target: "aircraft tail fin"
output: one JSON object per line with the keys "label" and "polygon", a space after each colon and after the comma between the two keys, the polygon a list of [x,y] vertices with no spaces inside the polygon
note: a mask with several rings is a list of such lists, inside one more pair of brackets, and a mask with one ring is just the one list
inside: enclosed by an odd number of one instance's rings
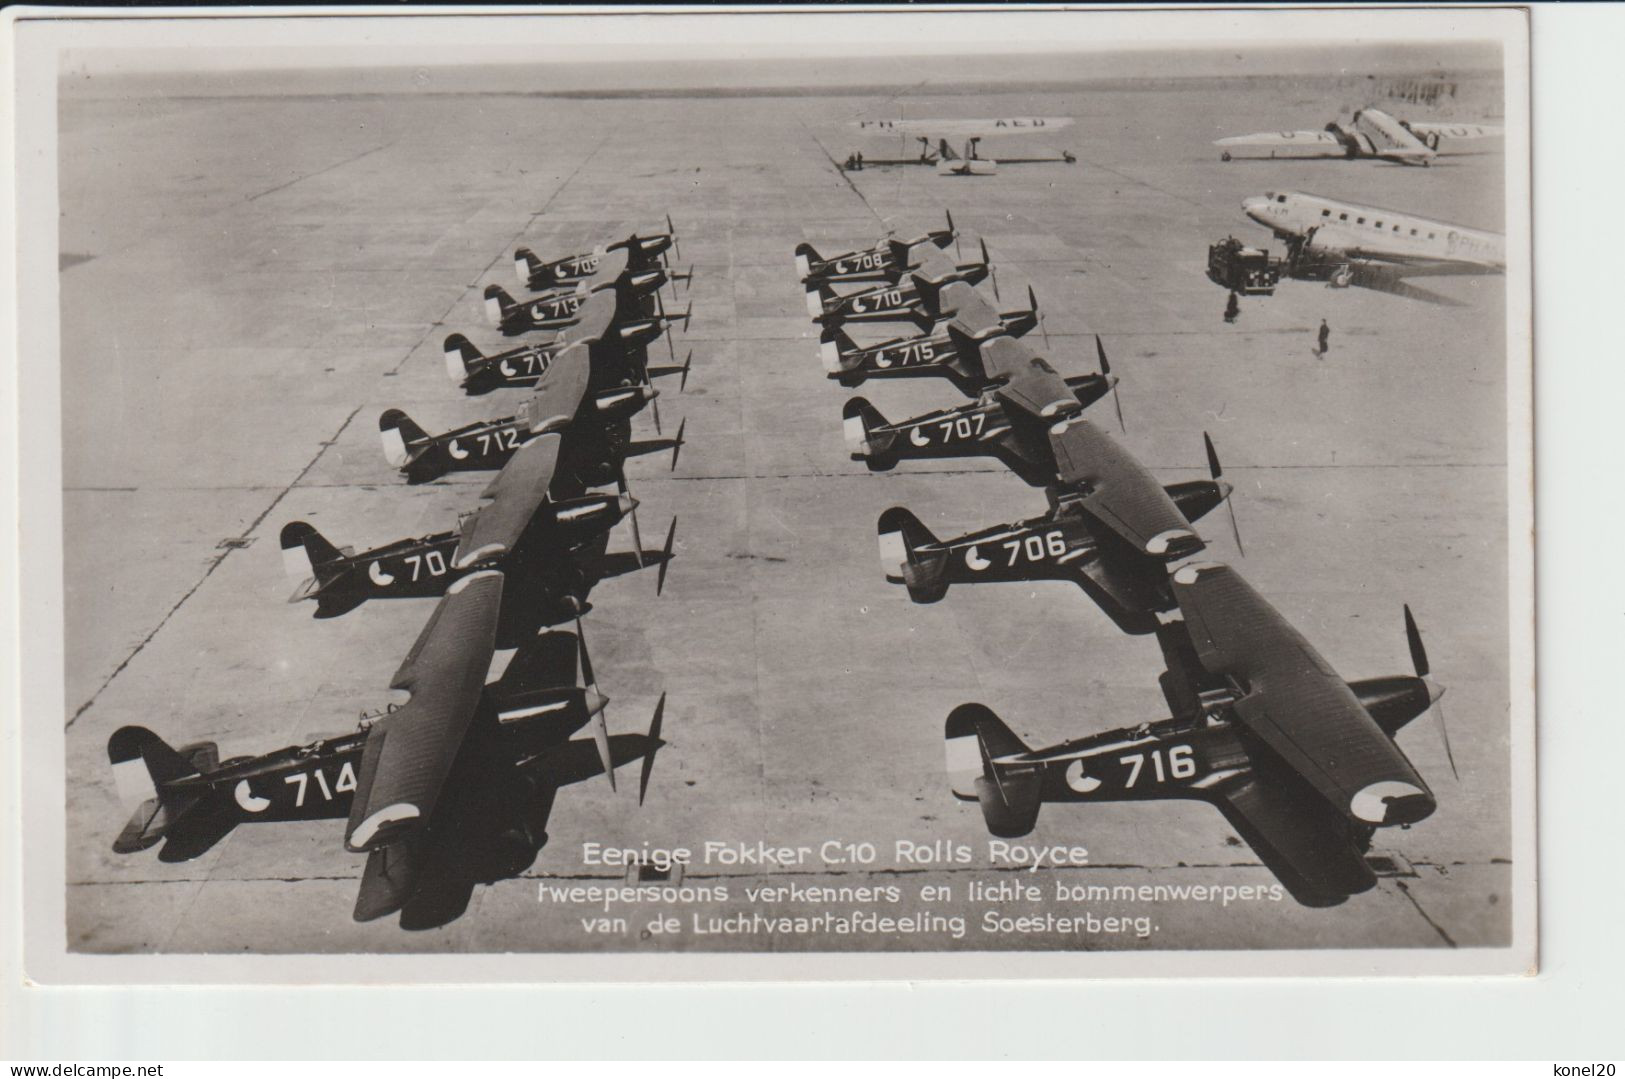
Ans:
{"label": "aircraft tail fin", "polygon": [[479,349],[460,333],[453,333],[445,338],[443,346],[445,367],[448,375],[454,382],[461,383],[472,373],[475,366],[484,356]]}
{"label": "aircraft tail fin", "polygon": [[531,280],[543,267],[541,261],[530,249],[522,247],[515,250],[514,255],[514,267],[519,284],[523,288],[529,287]]}
{"label": "aircraft tail fin", "polygon": [[[200,774],[199,768],[150,730],[137,726],[126,726],[115,731],[108,741],[108,755],[120,797],[132,815],[114,844],[114,852],[127,853],[147,849],[162,840],[166,834],[202,797],[204,792],[177,792],[170,788],[176,781]],[[204,758],[213,752],[213,746],[201,745],[193,748]]]}
{"label": "aircraft tail fin", "polygon": [[385,457],[389,464],[398,468],[408,465],[414,456],[414,445],[430,442],[430,436],[400,409],[390,409],[381,414],[379,421],[380,436]]}
{"label": "aircraft tail fin", "polygon": [[316,528],[304,521],[291,521],[282,528],[280,538],[285,572],[295,588],[290,603],[313,597],[320,599],[320,594],[330,585],[345,574],[344,553],[321,535]]}
{"label": "aircraft tail fin", "polygon": [[827,373],[833,378],[849,373],[846,358],[857,351],[857,345],[841,326],[832,326],[824,329],[820,337],[821,361]]}
{"label": "aircraft tail fin", "polygon": [[1031,751],[992,710],[981,704],[967,703],[952,710],[945,723],[946,768],[955,797],[979,802],[990,833],[1005,838],[1023,837],[1034,828],[1041,803],[1040,772],[1035,765],[1002,762],[1001,758],[1027,755]]}
{"label": "aircraft tail fin", "polygon": [[487,319],[494,325],[503,326],[517,305],[513,299],[501,286],[493,284],[484,289],[484,302]]}
{"label": "aircraft tail fin", "polygon": [[943,579],[948,559],[948,552],[941,548],[938,539],[912,512],[902,507],[891,507],[880,515],[877,526],[880,555],[883,571],[888,582],[905,584],[911,598],[916,603],[931,603],[940,600],[946,593],[949,584]]}
{"label": "aircraft tail fin", "polygon": [[843,407],[843,431],[851,457],[868,461],[872,470],[888,468],[892,462],[891,450],[895,437],[893,433],[876,430],[888,426],[886,418],[862,396],[849,398]]}
{"label": "aircraft tail fin", "polygon": [[827,317],[827,309],[830,303],[838,298],[838,294],[826,281],[820,280],[806,289],[806,303],[809,317],[816,321],[821,321]]}
{"label": "aircraft tail fin", "polygon": [[799,279],[805,280],[812,274],[812,263],[823,261],[822,257],[811,243],[803,242],[795,247],[795,263]]}

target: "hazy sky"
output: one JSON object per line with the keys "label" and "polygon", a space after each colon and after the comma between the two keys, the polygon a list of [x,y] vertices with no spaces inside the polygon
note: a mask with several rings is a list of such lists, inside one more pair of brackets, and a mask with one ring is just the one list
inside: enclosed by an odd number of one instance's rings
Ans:
{"label": "hazy sky", "polygon": [[[1497,62],[1493,50],[1459,48],[1467,39],[1495,37],[1515,12],[1320,12],[1203,10],[1178,12],[906,13],[540,15],[431,18],[213,18],[125,20],[67,25],[64,76],[170,71],[237,71],[263,69],[435,68],[498,65],[660,61],[713,62],[832,58],[874,61],[872,83],[890,82],[896,57],[1087,55],[1097,77],[1138,72],[1109,70],[1117,57],[1136,69],[1135,53],[1197,49],[1201,54],[1180,74],[1231,74],[1259,64],[1266,70],[1326,72],[1327,63],[1379,74],[1444,56],[1456,65],[1490,66]],[[1422,47],[1419,53],[1393,48],[1403,41]]]}

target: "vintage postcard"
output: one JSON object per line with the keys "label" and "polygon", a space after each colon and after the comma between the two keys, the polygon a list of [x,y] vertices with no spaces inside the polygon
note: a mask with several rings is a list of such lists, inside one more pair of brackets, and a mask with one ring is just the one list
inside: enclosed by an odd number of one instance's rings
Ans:
{"label": "vintage postcard", "polygon": [[1528,19],[1517,9],[1395,11],[645,12],[379,16],[16,17],[21,226],[21,393],[25,972],[36,982],[363,982],[1530,972],[1535,966]]}

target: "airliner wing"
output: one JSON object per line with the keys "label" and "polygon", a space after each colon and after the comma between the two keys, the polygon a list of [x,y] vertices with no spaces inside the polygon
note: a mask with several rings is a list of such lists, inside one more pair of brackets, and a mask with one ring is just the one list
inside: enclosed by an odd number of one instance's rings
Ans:
{"label": "airliner wing", "polygon": [[1432,813],[1434,797],[1407,759],[1355,697],[1347,684],[1299,633],[1231,567],[1214,563],[1189,563],[1172,574],[1172,587],[1200,662],[1210,673],[1234,678],[1245,691],[1234,707],[1239,719],[1291,769],[1351,823],[1361,825],[1411,823]]}
{"label": "airliner wing", "polygon": [[368,853],[406,839],[427,824],[478,705],[493,654],[504,579],[499,571],[485,569],[460,578],[446,593],[392,680],[391,688],[408,690],[412,695],[407,704],[376,722],[368,731],[345,842],[349,850]]}
{"label": "airliner wing", "polygon": [[988,137],[1002,135],[1026,135],[1041,134],[1070,126],[1073,122],[1072,117],[1018,117],[1012,118],[969,119],[890,119],[853,121],[851,126],[870,134],[895,134],[958,139]]}
{"label": "airliner wing", "polygon": [[1256,148],[1272,152],[1285,152],[1297,156],[1313,157],[1318,156],[1341,157],[1346,155],[1346,149],[1342,141],[1332,132],[1323,131],[1289,131],[1267,132],[1227,137],[1216,140],[1213,144],[1229,151],[1248,148]]}
{"label": "airliner wing", "polygon": [[1473,154],[1495,152],[1504,144],[1505,127],[1479,123],[1424,122],[1410,122],[1405,126],[1430,148],[1443,155]]}
{"label": "airliner wing", "polygon": [[1160,558],[1193,553],[1203,546],[1200,539],[1161,485],[1139,461],[1107,433],[1089,421],[1080,418],[1061,422],[1050,428],[1049,437],[1060,482],[1082,492],[1081,506],[1142,553]]}
{"label": "airliner wing", "polygon": [[545,434],[531,440],[520,447],[482,493],[481,498],[488,501],[465,522],[452,563],[454,569],[464,570],[481,561],[503,556],[511,550],[547,497],[560,451],[561,435]]}

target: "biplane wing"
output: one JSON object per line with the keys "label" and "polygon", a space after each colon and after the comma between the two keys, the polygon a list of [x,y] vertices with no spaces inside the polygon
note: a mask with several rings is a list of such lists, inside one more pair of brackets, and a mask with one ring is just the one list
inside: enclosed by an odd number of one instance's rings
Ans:
{"label": "biplane wing", "polygon": [[1181,557],[1202,549],[1202,541],[1164,489],[1133,455],[1092,422],[1079,418],[1055,424],[1048,433],[1061,482],[1082,492],[1081,506],[1142,553],[1162,558]]}
{"label": "biplane wing", "polygon": [[1301,904],[1318,907],[1331,906],[1374,886],[1376,878],[1363,856],[1372,828],[1355,825],[1326,802],[1301,790],[1302,782],[1283,762],[1255,752],[1251,766],[1244,775],[1219,785],[1209,797],[1236,831]]}
{"label": "biplane wing", "polygon": [[1296,773],[1339,812],[1358,825],[1408,824],[1426,818],[1435,808],[1435,800],[1423,780],[1342,679],[1301,635],[1231,567],[1214,563],[1192,563],[1173,573],[1173,589],[1201,663],[1211,673],[1236,678],[1245,691],[1234,707],[1241,721]]}
{"label": "biplane wing", "polygon": [[393,844],[422,827],[429,819],[476,710],[493,655],[504,577],[498,570],[482,570],[463,577],[451,585],[392,680],[390,688],[407,690],[413,695],[406,705],[380,719],[368,731],[345,841],[348,850],[368,853]]}
{"label": "biplane wing", "polygon": [[591,294],[578,310],[578,321],[560,332],[559,340],[568,344],[599,341],[610,331],[618,306],[618,302],[614,290],[601,290]]}
{"label": "biplane wing", "polygon": [[521,408],[520,415],[533,435],[557,431],[568,425],[575,416],[591,381],[590,350],[585,342],[573,344],[558,353],[537,382],[531,396]]}
{"label": "biplane wing", "polygon": [[423,837],[414,833],[372,850],[369,854],[362,876],[353,915],[357,922],[371,921],[399,911],[417,890],[422,868]]}
{"label": "biplane wing", "polygon": [[944,286],[939,296],[939,307],[944,314],[951,313],[951,328],[958,332],[973,338],[1002,327],[1002,321],[998,312],[967,282],[957,281]]}
{"label": "biplane wing", "polygon": [[985,373],[990,380],[1001,383],[993,392],[1007,404],[1019,408],[1037,418],[1049,420],[1080,409],[1078,399],[1062,377],[1030,347],[1010,336],[999,335],[980,343],[980,352]]}
{"label": "biplane wing", "polygon": [[548,495],[560,452],[561,435],[550,433],[533,438],[520,447],[480,495],[487,503],[466,520],[452,562],[453,569],[462,571],[484,560],[502,557],[511,551]]}

